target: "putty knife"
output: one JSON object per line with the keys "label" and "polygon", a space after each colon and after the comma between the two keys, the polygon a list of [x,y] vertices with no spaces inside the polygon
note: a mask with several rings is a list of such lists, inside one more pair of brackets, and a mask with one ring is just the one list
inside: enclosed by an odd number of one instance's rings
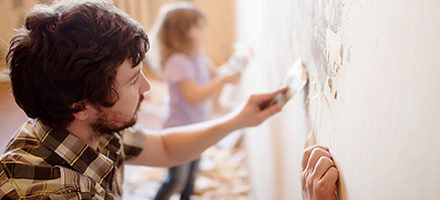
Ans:
{"label": "putty knife", "polygon": [[283,87],[287,86],[287,90],[284,92],[279,94],[268,103],[263,109],[267,108],[275,104],[281,104],[281,106],[283,106],[293,97],[302,90],[307,83],[308,81],[308,74],[304,64],[301,59],[298,59],[293,65],[286,76],[286,77],[283,82],[281,82],[280,86]]}

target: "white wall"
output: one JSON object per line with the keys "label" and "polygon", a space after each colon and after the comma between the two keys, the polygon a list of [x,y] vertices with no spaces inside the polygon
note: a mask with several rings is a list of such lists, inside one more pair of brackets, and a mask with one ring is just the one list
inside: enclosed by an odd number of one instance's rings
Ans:
{"label": "white wall", "polygon": [[270,1],[256,0],[237,0],[239,38],[254,41],[257,53],[245,77],[245,85],[250,93],[256,91],[266,91],[277,87],[283,76],[295,59],[300,57],[306,61],[311,80],[308,91],[309,104],[305,104],[304,97],[299,96],[287,105],[282,113],[260,127],[249,130],[246,143],[250,152],[255,199],[300,199],[299,164],[306,135],[312,130],[317,138],[317,143],[329,146],[341,175],[339,189],[341,199],[440,199],[440,193],[440,155],[440,113],[440,50],[440,22],[439,1],[431,0],[418,1],[414,0],[372,0],[368,1],[352,0],[326,0],[304,1],[276,0]]}
{"label": "white wall", "polygon": [[[304,134],[294,134],[304,132],[304,108],[301,100],[296,104],[287,104],[284,112],[258,127],[247,130],[246,139],[246,145],[249,152],[248,158],[251,169],[251,176],[254,195],[253,199],[292,199],[292,196],[298,197],[300,185],[298,177],[299,167],[296,161],[300,159],[304,143]],[[237,0],[237,12],[239,17],[237,23],[238,39],[245,42],[252,44],[255,50],[255,55],[251,60],[242,80],[246,93],[265,92],[277,88],[280,81],[288,70],[287,66],[293,64],[294,58],[292,45],[288,44],[293,42],[291,38],[293,20],[292,16],[293,1]],[[303,95],[297,99],[304,99]]]}

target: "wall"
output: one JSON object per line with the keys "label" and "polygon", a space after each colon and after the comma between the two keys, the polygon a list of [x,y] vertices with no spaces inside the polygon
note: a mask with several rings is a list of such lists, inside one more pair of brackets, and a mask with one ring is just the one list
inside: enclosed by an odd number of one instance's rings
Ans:
{"label": "wall", "polygon": [[284,107],[284,111],[258,128],[249,129],[246,139],[252,173],[255,199],[300,199],[299,169],[302,151],[309,133],[314,133],[317,143],[329,146],[340,173],[339,189],[340,199],[362,200],[367,199],[440,199],[440,192],[437,188],[440,184],[440,158],[437,154],[440,150],[440,105],[440,79],[439,40],[440,30],[438,9],[440,2],[432,0],[419,1],[411,0],[400,1],[320,0],[304,1],[276,0],[272,1],[254,0],[237,0],[238,30],[238,39],[253,42],[256,53],[243,80],[247,93],[266,91],[276,88],[286,72],[295,59],[302,58],[306,63],[310,78],[309,88]]}

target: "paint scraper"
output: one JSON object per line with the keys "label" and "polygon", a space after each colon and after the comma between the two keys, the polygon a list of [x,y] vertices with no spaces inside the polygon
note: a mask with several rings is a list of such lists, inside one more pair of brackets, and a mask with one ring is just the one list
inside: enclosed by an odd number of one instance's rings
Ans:
{"label": "paint scraper", "polygon": [[287,90],[284,92],[279,94],[268,103],[263,109],[264,109],[271,106],[275,104],[279,104],[283,106],[292,98],[304,88],[308,81],[308,74],[304,64],[301,59],[298,59],[293,65],[287,74],[284,80],[281,82],[280,87],[284,87],[287,86]]}

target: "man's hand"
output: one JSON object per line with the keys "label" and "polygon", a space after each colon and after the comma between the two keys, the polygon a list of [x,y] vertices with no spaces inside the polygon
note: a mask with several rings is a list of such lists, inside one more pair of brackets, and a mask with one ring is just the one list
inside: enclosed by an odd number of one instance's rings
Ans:
{"label": "man's hand", "polygon": [[231,114],[235,115],[233,120],[232,120],[237,127],[237,129],[248,127],[255,126],[260,124],[271,116],[281,111],[281,105],[277,104],[267,108],[263,109],[277,94],[284,92],[287,88],[286,87],[271,93],[260,94],[256,94],[251,96],[250,97],[245,104],[243,104]]}
{"label": "man's hand", "polygon": [[301,183],[302,185],[302,196],[303,200],[337,200],[336,189],[336,183],[338,179],[338,171],[335,167],[333,160],[328,148],[323,146],[315,145],[307,148],[304,152],[302,163]]}

